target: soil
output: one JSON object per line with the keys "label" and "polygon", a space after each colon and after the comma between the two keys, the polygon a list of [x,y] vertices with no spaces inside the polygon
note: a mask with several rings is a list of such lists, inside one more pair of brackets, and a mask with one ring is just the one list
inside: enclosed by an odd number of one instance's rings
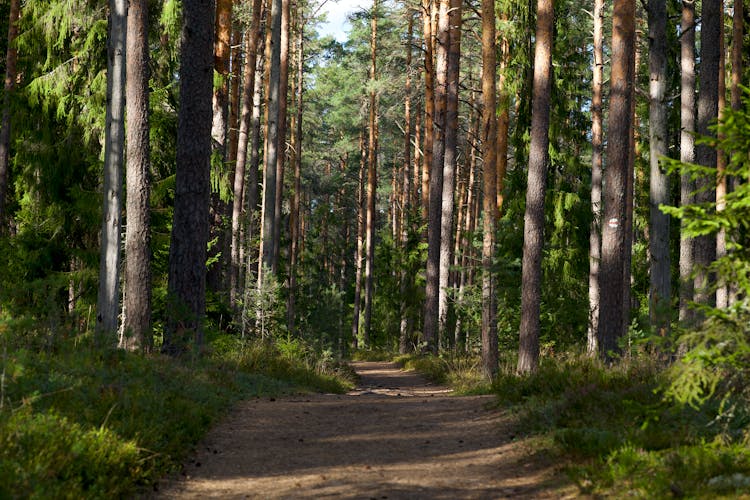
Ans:
{"label": "soil", "polygon": [[346,395],[320,394],[248,400],[238,405],[229,416],[209,433],[183,469],[181,476],[162,485],[159,498],[349,498],[376,499],[550,498],[576,497],[578,491],[566,481],[553,458],[534,450],[529,442],[514,436],[510,416],[492,407],[493,396],[452,397],[448,388],[431,384],[418,374],[401,370],[395,364],[383,362],[353,362],[352,366],[360,376],[360,386]]}

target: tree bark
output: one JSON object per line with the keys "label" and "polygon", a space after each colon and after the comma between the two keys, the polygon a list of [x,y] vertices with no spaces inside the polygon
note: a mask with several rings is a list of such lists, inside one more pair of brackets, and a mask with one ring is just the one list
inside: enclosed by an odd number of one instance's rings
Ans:
{"label": "tree bark", "polygon": [[[683,0],[682,4],[681,25],[681,55],[680,59],[681,73],[681,104],[680,119],[681,123],[680,138],[680,161],[684,163],[693,163],[695,158],[694,140],[695,122],[695,26],[694,18],[695,12],[695,0]],[[682,325],[687,326],[693,322],[694,315],[692,310],[689,306],[693,299],[693,284],[692,273],[694,261],[694,239],[685,234],[686,223],[682,220],[681,227],[680,254],[679,258],[680,286],[679,320]],[[680,205],[686,206],[694,202],[693,192],[695,187],[694,182],[688,173],[682,173],[680,179]]]}
{"label": "tree bark", "polygon": [[600,283],[607,283],[600,291],[599,346],[600,354],[606,358],[619,351],[618,340],[625,331],[624,319],[623,282],[625,252],[629,249],[626,243],[627,203],[627,180],[630,163],[630,142],[632,114],[631,103],[633,96],[633,65],[635,34],[635,0],[615,0],[613,18],[611,88],[607,156],[608,163],[604,180],[604,216]]}
{"label": "tree bark", "polygon": [[123,0],[110,0],[109,7],[107,66],[107,100],[105,134],[103,202],[96,332],[100,342],[107,345],[114,344],[116,333],[118,329],[121,225],[123,166],[125,139],[125,90],[127,11],[127,2]]}
{"label": "tree bark", "polygon": [[429,182],[428,241],[426,272],[426,286],[423,337],[426,349],[431,352],[436,352],[440,339],[439,301],[440,287],[440,261],[444,179],[445,138],[449,28],[449,0],[440,0],[438,18],[438,26],[436,34],[436,51],[432,159]]}
{"label": "tree bark", "polygon": [[[701,21],[700,84],[698,99],[697,132],[699,136],[712,136],[710,126],[718,117],[718,88],[719,64],[721,48],[720,35],[723,18],[722,0],[703,0]],[[716,254],[716,239],[714,235],[695,237],[695,252],[694,256],[696,271],[694,282],[695,302],[702,305],[715,305],[715,293],[710,289],[713,279],[706,268],[714,261]],[[714,203],[716,199],[716,180],[704,175],[696,180],[696,203]],[[709,145],[699,143],[696,147],[696,163],[708,167],[716,167],[716,150]]]}
{"label": "tree bark", "polygon": [[281,21],[282,0],[271,0],[270,26],[266,26],[270,33],[270,46],[266,49],[270,56],[268,63],[269,71],[268,92],[266,96],[266,113],[267,117],[264,156],[264,171],[262,217],[261,238],[258,275],[258,285],[261,289],[264,282],[264,272],[273,270],[274,264],[274,250],[275,220],[274,216],[276,201],[276,184],[279,137],[279,107],[280,95]]}
{"label": "tree bark", "polygon": [[150,325],[151,317],[150,225],[150,197],[149,90],[148,0],[130,0],[127,21],[127,50],[126,91],[127,121],[126,226],[125,249],[126,256],[123,325],[123,335],[120,340],[120,346],[129,350],[149,349],[151,345]]}
{"label": "tree bark", "polygon": [[282,209],[284,178],[284,170],[286,158],[287,112],[289,69],[289,49],[290,39],[289,35],[290,17],[290,0],[282,0],[280,47],[279,105],[278,130],[278,146],[276,184],[276,195],[274,209],[273,258],[272,270],[277,274],[279,259]]}
{"label": "tree bark", "polygon": [[305,23],[302,12],[298,5],[297,20],[297,41],[296,112],[293,132],[294,138],[292,142],[294,176],[289,225],[290,226],[289,285],[288,314],[288,329],[291,334],[295,335],[295,300],[297,292],[297,266],[299,242],[299,222],[301,185],[302,143],[303,98],[304,80],[304,33]]}
{"label": "tree bark", "polygon": [[550,102],[552,82],[552,53],[554,22],[554,0],[538,0],[537,9],[533,86],[532,93],[532,118],[526,201],[526,210],[524,220],[524,238],[522,272],[521,311],[519,354],[517,373],[535,372],[538,366],[540,327],[540,313],[542,272],[541,265],[544,243],[544,205],[549,142]]}
{"label": "tree bark", "polygon": [[[499,217],[503,212],[505,178],[508,164],[509,132],[509,123],[510,119],[509,110],[509,97],[506,82],[507,78],[506,71],[511,59],[510,46],[508,37],[505,33],[500,39],[500,48],[502,55],[500,62],[498,86],[498,95],[500,112],[498,118],[497,133],[498,135],[497,140],[498,154],[497,152],[496,192]],[[508,16],[505,12],[502,15],[502,21],[508,21]]]}
{"label": "tree bark", "polygon": [[10,0],[9,24],[6,57],[6,73],[4,83],[4,91],[2,105],[2,121],[0,125],[0,235],[4,232],[6,224],[6,212],[9,170],[11,128],[10,105],[10,96],[15,87],[17,75],[17,50],[15,42],[18,34],[18,21],[20,14],[20,0]]}
{"label": "tree bark", "polygon": [[439,319],[438,338],[442,341],[447,338],[448,326],[450,275],[451,255],[453,235],[455,176],[458,153],[457,149],[458,125],[459,81],[462,5],[462,0],[450,0],[449,5],[448,23],[449,27],[446,79],[446,106],[444,122],[444,156],[442,198],[440,230],[441,231],[439,253]]}
{"label": "tree bark", "polygon": [[[253,100],[255,96],[255,79],[258,47],[260,38],[260,28],[262,5],[262,0],[252,0],[252,13],[250,30],[245,37],[245,55],[243,63],[242,82],[242,101],[240,115],[236,166],[233,190],[232,225],[230,284],[230,302],[234,307],[239,296],[241,260],[241,228],[243,199],[252,197],[245,195],[246,191],[253,191],[251,211],[257,203],[257,164],[254,172],[252,168],[247,169],[247,156],[252,124],[252,116]],[[248,217],[248,225],[252,225],[252,220]]]}
{"label": "tree bark", "polygon": [[362,339],[364,346],[369,346],[371,334],[372,311],[374,295],[374,285],[373,274],[374,270],[375,236],[376,212],[375,213],[377,182],[377,95],[375,88],[376,77],[377,33],[378,0],[373,0],[371,15],[371,38],[370,42],[371,56],[370,78],[371,86],[369,94],[368,149],[367,188],[367,197],[365,231],[365,268],[364,272],[365,286],[364,330]]}
{"label": "tree bark", "polygon": [[425,46],[424,63],[424,80],[425,84],[424,107],[424,134],[422,176],[422,211],[423,221],[427,222],[429,215],[430,177],[430,169],[432,165],[433,143],[433,132],[435,71],[434,66],[434,42],[432,26],[432,13],[434,2],[439,0],[422,0],[423,37]]}
{"label": "tree bark", "polygon": [[670,216],[662,212],[659,207],[670,203],[669,177],[661,166],[661,159],[667,155],[667,105],[666,101],[667,79],[666,28],[667,16],[665,0],[649,0],[648,9],[649,39],[649,70],[650,74],[649,97],[650,189],[650,221],[649,225],[650,267],[650,295],[649,308],[651,325],[655,332],[664,336],[670,331],[671,276],[669,240],[670,240]]}
{"label": "tree bark", "polygon": [[367,158],[364,142],[364,130],[360,134],[360,157],[359,178],[357,196],[357,234],[355,254],[355,283],[352,326],[352,348],[356,350],[359,346],[359,334],[360,318],[361,298],[364,244],[365,232],[365,177]]}
{"label": "tree bark", "polygon": [[593,28],[594,32],[592,94],[592,164],[591,197],[592,218],[589,241],[589,321],[587,335],[587,352],[591,357],[598,352],[598,341],[597,337],[599,314],[599,275],[601,255],[601,205],[603,161],[603,101],[602,97],[604,60],[603,55],[603,34],[604,0],[594,0]]}
{"label": "tree bark", "polygon": [[187,351],[191,339],[199,349],[203,342],[202,322],[205,313],[206,265],[206,249],[209,231],[209,214],[212,99],[214,1],[183,0],[183,15],[180,80],[180,105],[178,117],[174,214],[169,257],[169,275],[168,294],[170,303],[162,351],[176,356]]}
{"label": "tree bark", "polygon": [[[407,24],[406,59],[406,70],[404,108],[404,155],[402,171],[402,215],[400,241],[403,254],[408,258],[407,251],[408,238],[410,229],[409,224],[411,212],[411,153],[413,129],[413,124],[411,116],[411,85],[412,57],[413,15],[412,10],[407,10],[408,19]],[[408,259],[401,265],[400,276],[400,293],[401,297],[400,306],[399,351],[402,355],[408,352],[411,335],[412,320],[407,307],[408,299],[407,294],[413,279],[406,268]]]}
{"label": "tree bark", "polygon": [[[718,120],[720,124],[723,120],[726,103],[726,75],[723,19],[720,23],[720,56],[718,76]],[[727,156],[725,152],[717,150],[717,158],[716,211],[720,212],[726,210],[726,202],[725,198],[728,192],[728,179],[726,174]],[[722,277],[718,277],[716,288],[716,308],[725,310],[729,305],[729,288],[727,282]],[[716,236],[716,242],[715,261],[727,256],[727,232],[722,226]],[[719,141],[724,137],[719,134]]]}
{"label": "tree bark", "polygon": [[498,344],[496,314],[496,297],[492,265],[495,249],[495,235],[497,216],[496,189],[496,172],[497,150],[496,146],[497,126],[495,110],[496,104],[496,87],[495,83],[496,63],[494,0],[482,0],[482,88],[483,110],[482,140],[484,199],[483,247],[482,252],[482,320],[481,333],[482,355],[482,368],[484,376],[491,381],[496,376],[498,369]]}

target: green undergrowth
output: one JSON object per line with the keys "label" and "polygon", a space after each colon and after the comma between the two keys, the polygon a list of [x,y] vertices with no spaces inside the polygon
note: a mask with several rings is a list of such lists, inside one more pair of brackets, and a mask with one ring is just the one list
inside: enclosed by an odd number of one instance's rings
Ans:
{"label": "green undergrowth", "polygon": [[750,450],[747,438],[736,440],[737,430],[717,423],[718,406],[709,404],[697,409],[676,403],[663,396],[668,383],[667,373],[655,360],[638,359],[607,367],[595,360],[579,357],[566,359],[543,359],[537,372],[527,376],[518,376],[509,372],[498,377],[493,386],[501,405],[510,408],[521,431],[530,435],[545,436],[563,460],[569,463],[568,471],[583,493],[616,497],[665,498],[679,497],[698,498],[735,497],[750,490]]}
{"label": "green undergrowth", "polygon": [[117,350],[103,351],[89,346],[67,342],[41,352],[24,349],[7,350],[1,361],[3,377],[0,417],[0,498],[114,498],[132,495],[146,488],[161,476],[176,467],[212,424],[240,398],[269,397],[289,393],[317,391],[342,392],[351,387],[351,382],[332,360],[317,356],[299,342],[245,343],[231,337],[219,337],[209,348],[210,353],[199,360],[177,360],[160,355],[140,355]]}

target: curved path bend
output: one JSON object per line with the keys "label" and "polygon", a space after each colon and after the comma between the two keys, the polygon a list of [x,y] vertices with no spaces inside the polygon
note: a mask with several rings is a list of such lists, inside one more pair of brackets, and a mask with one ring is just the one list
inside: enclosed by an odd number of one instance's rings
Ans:
{"label": "curved path bend", "polygon": [[208,434],[184,469],[181,477],[167,484],[159,496],[165,498],[353,498],[371,499],[556,498],[575,496],[575,490],[565,484],[551,459],[534,453],[527,444],[513,440],[507,418],[500,411],[487,409],[493,401],[493,396],[452,397],[448,388],[431,384],[418,374],[401,370],[391,362],[355,362],[351,364],[361,378],[359,387],[345,395],[322,394],[248,400],[239,404],[230,415]]}

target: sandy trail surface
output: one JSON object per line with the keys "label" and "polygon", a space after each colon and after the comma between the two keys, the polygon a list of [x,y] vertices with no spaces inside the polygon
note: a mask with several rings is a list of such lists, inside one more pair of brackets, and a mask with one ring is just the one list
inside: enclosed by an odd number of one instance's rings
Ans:
{"label": "sandy trail surface", "polygon": [[567,485],[548,457],[533,452],[528,445],[514,439],[507,415],[490,408],[493,396],[452,397],[448,388],[431,384],[416,373],[400,370],[395,364],[382,362],[354,362],[353,366],[361,378],[359,387],[345,395],[322,394],[248,400],[241,403],[205,437],[179,477],[162,486],[159,498],[351,498],[374,499],[557,498],[575,495],[575,490]]}

